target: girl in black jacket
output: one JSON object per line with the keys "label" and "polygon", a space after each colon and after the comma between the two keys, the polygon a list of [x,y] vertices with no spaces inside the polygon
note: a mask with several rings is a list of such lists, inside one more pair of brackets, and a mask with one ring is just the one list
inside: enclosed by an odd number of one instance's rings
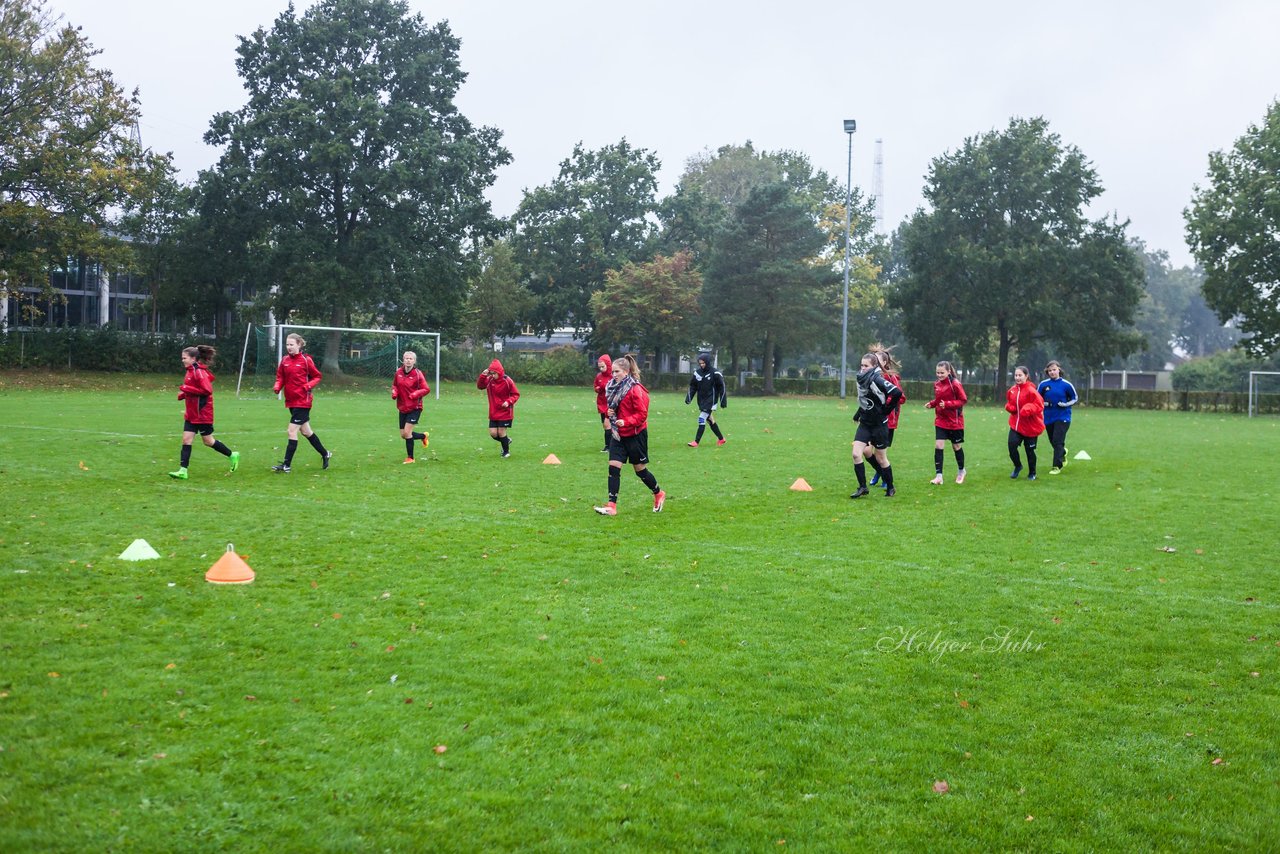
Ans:
{"label": "girl in black jacket", "polygon": [[726,441],[714,417],[715,409],[727,407],[727,391],[723,375],[712,367],[710,353],[699,353],[696,366],[690,381],[685,403],[687,406],[696,396],[699,410],[698,427],[695,439],[688,443],[688,447],[697,447],[703,436],[706,426],[710,426],[717,438],[717,446],[724,445]]}

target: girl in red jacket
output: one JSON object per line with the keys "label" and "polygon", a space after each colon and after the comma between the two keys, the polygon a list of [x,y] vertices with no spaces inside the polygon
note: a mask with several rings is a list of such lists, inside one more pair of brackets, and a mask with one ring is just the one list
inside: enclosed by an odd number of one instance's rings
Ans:
{"label": "girl in red jacket", "polygon": [[1035,451],[1038,436],[1044,431],[1043,412],[1043,401],[1030,377],[1029,370],[1024,366],[1016,366],[1014,373],[1014,384],[1007,392],[1006,410],[1010,412],[1008,442],[1009,455],[1014,467],[1010,477],[1016,480],[1023,469],[1019,453],[1019,445],[1026,445],[1028,480],[1035,481],[1037,460]]}
{"label": "girl in red jacket", "polygon": [[607,354],[602,354],[597,363],[598,372],[594,379],[594,389],[596,393],[596,402],[604,433],[604,442],[601,452],[608,452],[609,446],[610,432],[607,413],[607,406],[605,394],[605,388],[611,378],[612,366],[611,357]]}
{"label": "girl in red jacket", "polygon": [[935,410],[935,450],[934,454],[935,476],[931,483],[937,485],[943,484],[943,464],[945,443],[950,440],[958,469],[955,483],[962,484],[966,475],[963,445],[964,439],[963,407],[967,401],[967,396],[957,377],[953,365],[947,361],[939,361],[935,369],[936,381],[934,385],[933,398],[923,406]]}
{"label": "girl in red jacket", "polygon": [[272,467],[274,471],[289,474],[293,457],[298,445],[297,438],[300,431],[322,458],[322,468],[328,469],[332,455],[324,446],[311,427],[309,421],[313,400],[312,391],[321,381],[322,375],[309,355],[302,352],[306,343],[304,338],[296,333],[289,333],[286,342],[286,354],[279,364],[273,391],[277,393],[284,392],[284,402],[290,413],[290,421],[287,427],[288,441],[284,461]]}
{"label": "girl in red jacket", "polygon": [[500,443],[502,447],[501,457],[510,457],[510,449],[511,440],[507,433],[513,422],[513,408],[520,395],[515,383],[505,372],[499,360],[495,358],[487,369],[480,374],[477,381],[477,388],[487,390],[489,409],[489,431],[491,438]]}
{"label": "girl in red jacket", "polygon": [[402,358],[402,367],[395,372],[391,394],[396,403],[399,414],[400,435],[405,441],[406,457],[402,464],[415,464],[414,450],[416,441],[421,441],[424,448],[430,443],[427,432],[418,432],[413,429],[418,423],[423,411],[423,400],[431,391],[422,371],[416,368],[416,352],[407,349]]}
{"label": "girl in red jacket", "polygon": [[219,440],[214,439],[214,412],[212,384],[215,378],[209,368],[216,354],[215,348],[207,345],[185,347],[180,356],[186,372],[178,394],[178,399],[185,402],[185,412],[179,470],[168,473],[171,478],[186,480],[189,476],[188,470],[194,437],[198,432],[202,437],[203,443],[221,454],[230,458],[230,472],[236,472],[241,454],[232,451]]}
{"label": "girl in red jacket", "polygon": [[607,414],[610,426],[609,464],[607,485],[609,498],[605,506],[594,506],[595,512],[607,516],[617,516],[616,502],[620,486],[620,473],[624,463],[632,464],[636,475],[654,495],[653,512],[662,512],[666,494],[659,486],[652,472],[648,470],[647,441],[647,414],[649,406],[649,394],[640,381],[640,372],[636,359],[628,353],[612,363],[612,378],[606,387]]}
{"label": "girl in red jacket", "polygon": [[[876,358],[880,366],[884,378],[902,391],[902,395],[897,404],[889,411],[886,423],[888,430],[888,442],[885,447],[886,452],[892,444],[895,432],[899,422],[901,406],[907,399],[900,376],[897,372],[901,366],[892,357],[890,349],[878,342],[871,345],[869,350]],[[887,490],[888,486],[883,480],[878,470],[869,483],[873,486],[879,485]]]}

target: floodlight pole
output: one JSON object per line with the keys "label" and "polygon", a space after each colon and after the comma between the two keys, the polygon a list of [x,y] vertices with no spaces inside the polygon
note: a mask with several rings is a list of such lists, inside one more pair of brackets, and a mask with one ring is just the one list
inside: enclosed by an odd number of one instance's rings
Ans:
{"label": "floodlight pole", "polygon": [[843,123],[844,130],[848,136],[848,157],[846,203],[846,229],[842,326],[841,367],[839,389],[840,400],[846,400],[847,350],[847,341],[850,271],[851,213],[851,180],[852,146],[853,135],[856,130],[856,120],[846,119]]}

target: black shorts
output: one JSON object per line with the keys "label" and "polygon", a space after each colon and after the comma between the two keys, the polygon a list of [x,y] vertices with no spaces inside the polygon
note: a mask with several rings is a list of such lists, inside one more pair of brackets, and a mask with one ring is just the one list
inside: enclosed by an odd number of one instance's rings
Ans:
{"label": "black shorts", "polygon": [[490,419],[488,425],[490,429],[499,428],[510,428],[513,423],[513,419],[501,420]]}
{"label": "black shorts", "polygon": [[421,409],[404,412],[399,412],[399,426],[402,428],[409,424],[417,425],[420,417],[422,413]]}
{"label": "black shorts", "polygon": [[964,444],[964,428],[952,429],[939,427],[935,425],[935,440],[945,440],[949,441],[954,445]]}
{"label": "black shorts", "polygon": [[872,427],[859,423],[855,436],[855,441],[864,443],[881,450],[886,449],[891,443],[890,431],[885,423]]}
{"label": "black shorts", "polygon": [[214,432],[214,425],[211,423],[194,424],[191,422],[184,420],[183,432],[197,433],[203,436],[212,435]]}
{"label": "black shorts", "polygon": [[290,424],[301,425],[305,424],[309,421],[310,415],[310,407],[291,407],[289,410],[291,415]]}
{"label": "black shorts", "polygon": [[647,442],[648,438],[647,427],[634,436],[622,436],[615,440],[611,440],[609,444],[609,461],[634,464],[648,464]]}

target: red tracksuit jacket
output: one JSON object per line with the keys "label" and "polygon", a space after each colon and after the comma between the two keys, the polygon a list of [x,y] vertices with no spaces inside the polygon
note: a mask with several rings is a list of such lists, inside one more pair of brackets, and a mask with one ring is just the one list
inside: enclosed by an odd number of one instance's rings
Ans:
{"label": "red tracksuit jacket", "polygon": [[884,377],[890,382],[902,391],[902,395],[897,404],[888,414],[886,424],[891,431],[897,428],[900,414],[901,404],[906,402],[907,398],[905,394],[905,389],[899,375],[885,373]]}
{"label": "red tracksuit jacket", "polygon": [[279,365],[273,391],[278,393],[283,389],[285,406],[289,408],[310,408],[313,402],[312,389],[320,383],[322,375],[309,355],[302,353],[295,356],[286,353]]}
{"label": "red tracksuit jacket", "polygon": [[948,378],[935,382],[933,399],[926,405],[935,409],[935,426],[944,429],[956,430],[964,428],[963,407],[967,401],[967,395],[959,381]]}
{"label": "red tracksuit jacket", "polygon": [[213,384],[215,377],[207,367],[197,362],[192,364],[187,370],[177,398],[185,402],[185,420],[193,424],[214,424]]}
{"label": "red tracksuit jacket", "polygon": [[1044,431],[1043,412],[1043,402],[1034,383],[1028,381],[1012,386],[1007,393],[1006,410],[1011,413],[1008,422],[1011,429],[1023,436],[1036,437]]}
{"label": "red tracksuit jacket", "polygon": [[619,419],[625,422],[617,427],[619,436],[633,436],[647,428],[647,414],[649,406],[649,396],[646,388],[641,383],[636,383],[619,402],[614,419]]}
{"label": "red tracksuit jacket", "polygon": [[392,396],[396,401],[399,412],[408,412],[423,409],[422,399],[431,392],[422,370],[416,368],[407,375],[402,366],[396,370],[393,382]]}
{"label": "red tracksuit jacket", "polygon": [[[490,420],[501,421],[512,420],[514,406],[520,395],[515,383],[510,377],[505,375],[503,367],[498,359],[494,359],[488,368],[499,375],[491,379],[487,374],[481,374],[477,381],[477,388],[487,389]],[[508,403],[506,407],[501,404]]]}

